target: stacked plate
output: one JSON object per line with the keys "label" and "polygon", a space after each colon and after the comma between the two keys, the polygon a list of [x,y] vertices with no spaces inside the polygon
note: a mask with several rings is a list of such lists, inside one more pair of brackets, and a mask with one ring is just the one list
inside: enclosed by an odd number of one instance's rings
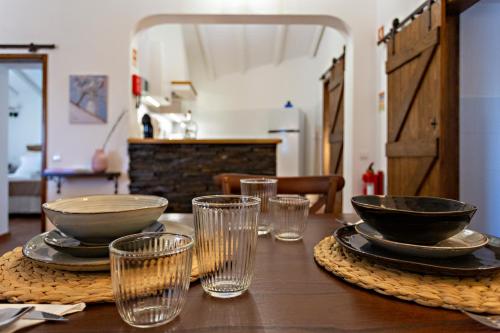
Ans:
{"label": "stacked plate", "polygon": [[166,229],[173,232],[190,233],[192,229],[178,223],[161,222],[157,221],[168,205],[168,200],[157,196],[134,195],[100,195],[60,200],[42,205],[44,213],[57,228],[36,236],[26,243],[23,249],[23,254],[28,258],[53,268],[75,271],[100,271],[109,270],[108,246],[111,241],[122,236],[139,232],[158,232]]}
{"label": "stacked plate", "polygon": [[335,236],[340,245],[350,252],[398,268],[423,273],[469,276],[500,270],[500,239],[482,234],[466,228],[475,212],[477,207],[458,201],[439,198],[423,197],[359,196],[352,198],[352,205],[363,220],[355,225],[341,228],[336,231]]}
{"label": "stacked plate", "polygon": [[386,238],[379,232],[366,223],[360,223],[355,226],[355,231],[367,240],[376,245],[394,252],[406,255],[427,258],[448,258],[466,255],[471,253],[484,246],[488,243],[488,238],[484,235],[478,232],[469,229],[465,229],[457,234],[449,238],[432,245],[421,245],[394,241]]}
{"label": "stacked plate", "polygon": [[[56,228],[52,230],[38,235],[27,242],[23,248],[23,255],[29,258],[52,268],[73,271],[104,271],[109,270],[109,243],[95,244],[82,242],[70,236],[66,235]],[[143,232],[156,232],[163,231],[165,227],[163,223],[156,221],[150,226],[140,231]]]}

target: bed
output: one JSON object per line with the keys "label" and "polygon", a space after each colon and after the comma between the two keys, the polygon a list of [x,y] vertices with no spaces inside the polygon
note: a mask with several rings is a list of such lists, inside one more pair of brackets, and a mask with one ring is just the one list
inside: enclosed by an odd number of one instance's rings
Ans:
{"label": "bed", "polygon": [[41,151],[29,150],[20,158],[21,163],[14,173],[8,174],[9,190],[9,214],[37,214],[41,213]]}

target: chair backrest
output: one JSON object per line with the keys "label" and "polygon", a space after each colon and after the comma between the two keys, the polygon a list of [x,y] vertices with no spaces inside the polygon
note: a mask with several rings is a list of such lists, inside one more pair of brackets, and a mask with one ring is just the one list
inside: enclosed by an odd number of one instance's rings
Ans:
{"label": "chair backrest", "polygon": [[237,194],[241,193],[240,180],[247,178],[267,178],[278,179],[278,194],[290,194],[307,195],[309,194],[320,195],[318,201],[314,203],[310,209],[310,213],[315,214],[325,205],[324,213],[333,213],[335,201],[336,193],[344,187],[344,180],[342,176],[335,175],[325,176],[284,177],[280,177],[260,175],[229,173],[225,173],[214,176],[214,181],[216,185],[221,186],[223,194]]}

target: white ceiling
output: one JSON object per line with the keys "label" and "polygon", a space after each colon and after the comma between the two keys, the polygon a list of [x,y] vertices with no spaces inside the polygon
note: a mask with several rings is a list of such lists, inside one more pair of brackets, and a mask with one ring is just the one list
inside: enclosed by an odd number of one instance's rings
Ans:
{"label": "white ceiling", "polygon": [[11,98],[12,98],[21,94],[28,94],[32,93],[41,94],[42,78],[41,65],[37,64],[13,64],[9,66],[9,90]]}
{"label": "white ceiling", "polygon": [[188,60],[193,59],[201,55],[209,77],[213,79],[233,73],[243,72],[256,67],[272,64],[277,65],[286,60],[308,56],[314,57],[320,45],[325,28],[321,26],[302,25],[187,25],[182,28]]}

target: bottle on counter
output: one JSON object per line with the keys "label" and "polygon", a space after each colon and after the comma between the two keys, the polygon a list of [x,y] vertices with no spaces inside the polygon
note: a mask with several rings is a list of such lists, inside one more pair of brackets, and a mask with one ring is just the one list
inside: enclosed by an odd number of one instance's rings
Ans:
{"label": "bottle on counter", "polygon": [[148,114],[144,114],[141,121],[143,126],[144,139],[145,138],[153,138],[153,127],[151,122],[151,118]]}
{"label": "bottle on counter", "polygon": [[190,109],[186,115],[186,120],[184,120],[181,124],[181,126],[184,130],[184,138],[187,139],[194,139],[197,137],[198,127],[197,123],[192,119],[192,112]]}

